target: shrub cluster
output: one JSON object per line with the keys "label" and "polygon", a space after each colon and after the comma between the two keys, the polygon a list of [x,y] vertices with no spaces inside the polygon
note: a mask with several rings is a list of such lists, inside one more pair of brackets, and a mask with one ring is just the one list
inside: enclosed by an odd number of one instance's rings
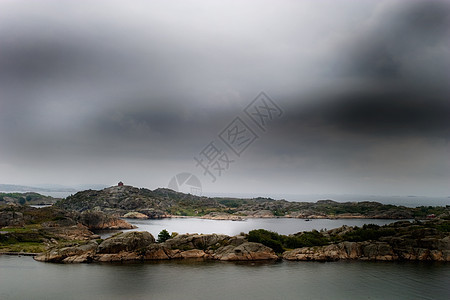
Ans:
{"label": "shrub cluster", "polygon": [[391,236],[395,235],[396,231],[392,228],[381,227],[377,225],[373,224],[364,224],[361,228],[357,228],[352,231],[347,233],[343,235],[342,239],[347,241],[356,242],[360,242],[370,240],[377,240],[381,237],[386,236]]}
{"label": "shrub cluster", "polygon": [[324,237],[321,233],[315,230],[309,232],[305,232],[299,235],[290,235],[288,236],[269,231],[263,229],[259,229],[250,231],[248,235],[248,241],[261,243],[273,249],[277,253],[281,253],[289,249],[304,247],[317,246],[327,245],[329,242],[328,238]]}

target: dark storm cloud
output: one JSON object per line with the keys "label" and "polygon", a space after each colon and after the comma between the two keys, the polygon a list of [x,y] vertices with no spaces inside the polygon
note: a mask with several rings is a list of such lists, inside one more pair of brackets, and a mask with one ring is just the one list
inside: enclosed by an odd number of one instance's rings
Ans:
{"label": "dark storm cloud", "polygon": [[298,126],[323,126],[324,130],[338,129],[363,135],[392,136],[418,136],[430,138],[449,138],[450,130],[450,88],[448,84],[450,73],[450,4],[431,0],[430,2],[415,2],[411,5],[402,5],[385,3],[373,17],[370,27],[358,34],[356,38],[341,48],[334,64],[340,66],[332,71],[340,77],[343,85],[313,95],[306,106],[303,102],[291,107],[293,122],[298,119]]}
{"label": "dark storm cloud", "polygon": [[353,75],[373,78],[379,80],[384,79],[389,80],[396,77],[402,77],[407,70],[403,64],[415,64],[409,59],[414,58],[416,54],[431,55],[426,52],[433,49],[445,51],[449,44],[448,38],[450,23],[450,4],[442,1],[412,1],[408,6],[401,2],[383,3],[367,25],[367,29],[363,30],[342,50],[341,61],[345,63],[338,68],[338,72],[343,75]]}
{"label": "dark storm cloud", "polygon": [[[59,171],[53,164],[67,164],[75,176],[84,176],[84,169],[103,161],[108,172],[92,172],[92,181],[114,173],[114,164],[130,165],[130,177],[140,182],[147,176],[146,165],[155,165],[153,178],[160,186],[163,177],[193,166],[192,158],[228,124],[263,89],[286,111],[248,151],[232,172],[239,187],[255,176],[255,188],[267,185],[276,169],[291,186],[297,186],[292,178],[308,178],[313,173],[330,184],[336,173],[350,180],[368,175],[396,178],[407,173],[429,178],[435,173],[444,178],[448,177],[448,162],[444,156],[449,147],[439,143],[449,137],[449,88],[447,82],[450,76],[449,5],[444,1],[324,1],[319,5],[312,2],[270,1],[228,4],[218,1],[169,3],[165,1],[102,2],[98,4],[54,1],[35,3],[5,1],[0,11],[0,137],[4,142],[0,144],[0,167],[12,171],[17,169],[24,173],[37,162],[50,173]],[[435,157],[431,162],[422,157]],[[217,189],[229,189],[230,184]]]}
{"label": "dark storm cloud", "polygon": [[425,95],[418,97],[412,94],[395,93],[387,94],[380,94],[358,94],[340,99],[326,108],[323,117],[328,123],[336,125],[345,130],[357,132],[364,134],[373,134],[389,136],[415,135],[433,138],[450,138],[450,102],[439,99],[435,99]]}

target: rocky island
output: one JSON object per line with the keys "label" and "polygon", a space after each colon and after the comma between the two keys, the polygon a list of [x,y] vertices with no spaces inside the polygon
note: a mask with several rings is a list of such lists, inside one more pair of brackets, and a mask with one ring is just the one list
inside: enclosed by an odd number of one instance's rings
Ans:
{"label": "rocky island", "polygon": [[412,223],[407,221],[399,222],[384,226],[366,225],[361,228],[344,226],[333,230],[318,232],[319,231],[303,232],[294,235],[286,236],[260,229],[238,236],[232,236],[213,234],[187,234],[177,235],[157,242],[149,232],[130,232],[120,233],[104,240],[98,239],[67,246],[55,246],[36,256],[36,260],[46,262],[71,263],[98,262],[114,262],[179,259],[196,259],[230,261],[247,261],[283,259],[297,261],[371,260],[376,261],[394,261],[398,260],[421,261],[450,261],[450,221],[446,220],[419,222]]}
{"label": "rocky island", "polygon": [[[10,199],[26,199],[27,196],[17,195],[7,198],[7,205],[0,206],[0,251],[4,253],[34,253],[37,261],[66,263],[161,260],[194,258],[199,259],[235,261],[274,260],[281,259],[299,261],[331,261],[344,259],[361,260],[415,260],[450,261],[450,207],[422,207],[412,208],[369,202],[350,202],[342,203],[326,200],[315,202],[291,202],[266,198],[243,199],[202,197],[180,193],[167,189],[148,190],[127,186],[116,186],[97,191],[89,190],[80,192],[58,201],[53,206],[37,209]],[[234,236],[215,234],[169,234],[157,240],[148,232],[125,232],[103,239],[92,231],[108,229],[130,229],[134,227],[121,218],[162,218],[185,215],[221,220],[241,220],[252,217],[329,218],[366,218],[415,219],[415,221],[401,221],[382,226],[365,224],[362,228],[345,226],[330,230],[302,232],[287,236],[260,229]]]}
{"label": "rocky island", "polygon": [[0,193],[0,205],[17,204],[23,205],[27,204],[28,205],[52,205],[56,203],[60,199],[42,195],[38,193],[33,192],[19,193]]}
{"label": "rocky island", "polygon": [[100,212],[79,212],[63,210],[55,207],[35,208],[25,205],[9,205],[0,207],[0,252],[5,253],[39,253],[54,245],[62,246],[76,242],[81,243],[100,237],[92,232],[96,230],[113,229],[132,229],[136,227],[123,220]]}
{"label": "rocky island", "polygon": [[433,207],[425,206],[414,208],[383,204],[375,202],[337,202],[330,200],[323,200],[315,202],[293,202],[260,197],[250,199],[196,196],[191,194],[186,194],[163,188],[152,190],[123,185],[106,188],[102,190],[88,190],[77,193],[59,201],[55,205],[62,209],[78,211],[100,211],[117,217],[140,218],[163,218],[177,216],[193,216],[211,219],[230,220],[239,220],[243,218],[271,218],[278,217],[311,219],[324,218],[363,218],[386,219],[404,219],[425,218],[429,215],[441,216],[450,215],[450,207]]}

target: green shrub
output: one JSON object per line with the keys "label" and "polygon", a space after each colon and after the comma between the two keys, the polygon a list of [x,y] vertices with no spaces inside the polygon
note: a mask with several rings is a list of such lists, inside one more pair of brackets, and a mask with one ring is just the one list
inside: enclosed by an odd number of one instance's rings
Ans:
{"label": "green shrub", "polygon": [[319,232],[315,230],[311,232],[305,232],[298,236],[292,236],[280,235],[280,234],[262,229],[250,231],[248,235],[248,240],[251,242],[256,242],[261,243],[273,249],[277,253],[281,253],[288,249],[313,246],[320,246],[328,244],[330,241]]}
{"label": "green shrub", "polygon": [[282,238],[282,236],[277,233],[269,231],[263,229],[259,229],[257,230],[253,230],[249,232],[248,237],[248,241],[253,242],[261,243],[271,248],[277,253],[281,253],[285,250],[281,242]]}
{"label": "green shrub", "polygon": [[162,230],[158,235],[158,240],[157,238],[158,243],[160,243],[164,242],[172,237],[171,236],[169,233],[166,229]]}
{"label": "green shrub", "polygon": [[327,245],[330,241],[319,232],[315,230],[314,230],[310,232],[305,232],[298,236],[287,236],[285,245],[286,243],[287,248],[298,248],[303,247],[320,246]]}
{"label": "green shrub", "polygon": [[437,225],[436,229],[442,232],[450,232],[450,222],[448,222],[441,224]]}
{"label": "green shrub", "polygon": [[386,236],[390,236],[395,235],[396,231],[394,229],[390,228],[381,227],[377,225],[371,224],[366,224],[361,228],[357,228],[354,230],[345,234],[343,237],[344,240],[355,242],[360,242],[370,240],[377,240],[381,237]]}

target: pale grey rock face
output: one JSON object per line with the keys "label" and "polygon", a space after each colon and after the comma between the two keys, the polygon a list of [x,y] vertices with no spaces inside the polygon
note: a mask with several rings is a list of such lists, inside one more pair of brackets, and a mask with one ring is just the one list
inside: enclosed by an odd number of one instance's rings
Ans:
{"label": "pale grey rock face", "polygon": [[117,235],[105,240],[98,246],[97,253],[107,253],[109,254],[118,253],[122,251],[134,251],[145,247],[155,242],[154,237],[149,233],[145,231],[140,232],[127,232]]}
{"label": "pale grey rock face", "polygon": [[0,214],[0,227],[11,226],[24,226],[25,223],[22,212],[6,211],[1,211]]}
{"label": "pale grey rock face", "polygon": [[196,234],[192,235],[186,234],[182,234],[168,240],[163,244],[170,249],[180,249],[184,250],[199,249],[205,249],[227,241],[230,237],[225,235],[217,234],[200,234],[202,235]]}
{"label": "pale grey rock face", "polygon": [[[450,238],[448,236],[441,239],[434,238],[419,240],[419,243],[414,240],[403,240],[402,243],[390,244],[386,242],[369,241],[361,242],[344,242],[327,246],[315,247],[305,247],[283,252],[283,259],[289,260],[308,261],[332,261],[344,259],[376,260],[379,261],[404,260],[419,260],[442,261],[450,261],[450,250],[448,242]],[[428,248],[417,247],[421,242],[423,246],[428,245]],[[412,243],[408,244],[408,241]]]}
{"label": "pale grey rock face", "polygon": [[142,213],[138,212],[130,212],[123,215],[124,218],[139,219],[147,219],[150,218],[146,215]]}
{"label": "pale grey rock face", "polygon": [[259,243],[248,242],[244,242],[238,246],[228,245],[218,249],[212,257],[219,260],[232,261],[241,261],[264,260],[278,259],[278,257],[272,249]]}
{"label": "pale grey rock face", "polygon": [[89,243],[82,245],[60,248],[62,249],[54,249],[34,257],[35,260],[40,261],[53,262],[74,263],[87,262],[92,261],[94,255],[98,245],[95,241],[90,241]]}

